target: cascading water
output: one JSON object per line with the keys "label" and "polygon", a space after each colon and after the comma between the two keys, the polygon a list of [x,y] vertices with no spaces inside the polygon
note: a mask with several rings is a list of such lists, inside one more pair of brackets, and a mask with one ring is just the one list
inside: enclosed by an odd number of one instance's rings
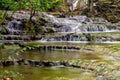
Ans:
{"label": "cascading water", "polygon": [[[67,79],[79,80],[82,77],[83,80],[90,80],[88,79],[95,80],[110,80],[112,79],[119,80],[120,78],[118,69],[120,65],[119,64],[119,59],[120,61],[119,54],[120,50],[119,48],[120,46],[118,44],[114,46],[110,44],[108,45],[86,44],[78,44],[74,43],[75,42],[80,42],[87,41],[85,42],[92,41],[96,41],[94,42],[101,41],[99,42],[106,41],[114,41],[114,38],[118,38],[118,41],[120,41],[120,34],[118,33],[112,33],[108,34],[107,30],[112,31],[110,30],[114,30],[117,28],[110,28],[112,27],[106,25],[106,20],[102,19],[92,19],[88,18],[85,16],[78,16],[67,18],[57,18],[51,15],[45,14],[44,15],[44,19],[49,22],[53,24],[52,28],[55,28],[57,32],[53,34],[41,35],[42,37],[38,40],[45,41],[53,41],[52,43],[40,43],[39,42],[40,46],[36,46],[33,48],[37,52],[33,53],[32,52],[32,48],[28,46],[30,42],[24,43],[23,42],[24,46],[26,46],[31,49],[31,50],[27,52],[26,49],[27,54],[23,54],[23,52],[20,57],[21,58],[25,59],[21,66],[10,66],[10,70],[14,70],[18,72],[22,71],[25,76],[26,80],[28,80],[28,76],[29,78],[30,76],[31,80],[39,79],[43,80],[48,79],[52,80]],[[20,22],[20,24],[19,25],[19,21],[13,20],[8,24],[7,28],[11,33],[10,35],[14,34],[15,36],[14,32],[18,30],[23,30]],[[64,70],[60,70],[65,68],[61,68],[58,72],[56,64],[59,65],[58,61],[62,62],[66,61],[76,68],[80,69],[76,70],[79,74],[76,76],[74,71],[72,70],[75,68],[71,68],[68,66],[70,68]],[[49,67],[47,67],[40,63],[43,63],[47,65],[48,65],[46,61],[54,61],[50,63]],[[16,49],[16,45],[15,48],[11,49],[11,53],[10,51],[6,52],[13,54],[17,52],[12,49]],[[91,74],[93,74],[91,76],[95,77],[95,79],[91,78],[86,75]],[[62,76],[61,75],[61,74],[65,74],[70,76],[70,77]],[[32,61],[32,63],[28,64],[24,61]],[[77,50],[79,51],[70,51],[68,53],[67,50]],[[63,52],[59,51],[53,52],[53,50],[58,50],[57,49],[62,51]],[[34,45],[37,44],[37,45],[39,44],[33,41]],[[72,65],[73,64],[81,65],[80,66]],[[100,33],[95,33],[99,30]],[[40,52],[36,49],[37,48],[39,48]],[[53,63],[55,61],[55,68]],[[68,42],[74,42],[72,44]],[[42,49],[40,50],[40,48],[38,47],[42,47]],[[5,49],[3,49],[2,53],[3,53]],[[43,53],[41,50],[45,50]],[[14,58],[14,62],[17,61]],[[67,66],[69,64],[63,64]],[[105,32],[104,34],[100,32]],[[74,72],[74,76],[73,74],[71,78],[71,76]],[[84,74],[81,76],[82,72]],[[87,76],[89,78],[84,78]],[[58,41],[57,44],[55,41]],[[44,73],[44,71],[47,72],[47,73]],[[45,76],[40,76],[40,75],[44,75]],[[54,72],[54,74],[50,72]],[[67,74],[65,73],[63,72],[67,72]],[[33,74],[31,77],[31,73]],[[57,76],[57,78],[53,77]],[[49,72],[50,74],[48,77]],[[22,47],[22,46],[18,45],[21,47]],[[25,71],[22,70],[25,69]],[[64,32],[66,33],[61,33]],[[31,46],[31,41],[30,44]],[[48,51],[51,50],[50,52]],[[90,69],[91,71],[88,70]],[[72,71],[71,73],[69,72]],[[84,75],[85,77],[82,76]],[[52,78],[51,75],[52,74]],[[47,78],[46,77],[47,74]]]}
{"label": "cascading water", "polygon": [[57,35],[55,36],[50,35],[52,36],[48,35],[50,36],[44,36],[40,41],[57,42],[55,41],[60,42],[81,42],[79,43],[84,42],[93,42],[97,43],[108,42],[112,42],[119,41],[120,36],[119,38],[120,34],[119,33],[115,33],[112,35],[110,35],[114,32],[110,33],[112,32],[107,33],[109,32],[105,33],[107,32],[103,33],[65,33],[67,34],[64,33],[60,34],[59,32],[58,36],[56,32],[55,34]]}
{"label": "cascading water", "polygon": [[[108,27],[108,21],[102,18],[96,18],[92,19],[85,16],[76,16],[68,18],[57,18],[51,15],[46,14],[44,13],[40,13],[41,16],[41,14],[45,16],[42,17],[49,22],[50,22],[55,25],[54,27],[57,32],[94,32],[92,31],[97,32],[105,31],[104,32],[115,30],[115,29],[110,27],[110,24]],[[112,27],[112,24],[111,25]]]}
{"label": "cascading water", "polygon": [[71,4],[72,3],[72,5],[70,7],[71,12],[72,11],[75,10],[79,0],[72,0]]}
{"label": "cascading water", "polygon": [[[60,35],[56,36],[56,33],[53,37],[52,35],[48,37],[41,36],[38,38],[37,36],[37,40],[44,41],[92,41],[90,40],[97,41],[119,41],[119,36],[118,38],[119,34],[118,36],[114,38],[115,37],[107,36],[107,37],[103,35],[104,36],[97,36],[99,37],[93,36],[91,36],[91,33],[101,33],[105,32],[104,33],[117,30],[119,31],[117,27],[117,26],[114,25],[114,26],[109,22],[106,20],[102,18],[89,18],[86,16],[75,16],[67,18],[58,18],[52,15],[50,15],[46,13],[39,12],[39,16],[44,19],[44,20],[48,22],[48,24],[46,23],[44,23],[45,25],[52,24],[52,26],[50,25],[48,25],[58,33],[60,34],[64,34],[65,35]],[[10,21],[6,27],[6,28],[10,33],[11,34],[7,37],[3,39],[10,40],[11,40],[11,38],[14,40],[29,40],[30,38],[30,36],[24,37],[26,36],[16,36],[17,35],[21,35],[21,34],[24,30],[24,20],[22,19],[12,19],[14,20]],[[14,35],[14,36],[10,36],[10,35]],[[71,34],[74,33],[74,35]],[[84,32],[85,35],[83,35]],[[48,26],[44,27],[45,28]],[[82,33],[82,36],[79,35],[81,35]]]}
{"label": "cascading water", "polygon": [[67,0],[67,3],[71,4],[69,8],[70,8],[71,11],[73,11],[78,8],[81,7],[85,7],[88,3],[88,1],[86,0]]}

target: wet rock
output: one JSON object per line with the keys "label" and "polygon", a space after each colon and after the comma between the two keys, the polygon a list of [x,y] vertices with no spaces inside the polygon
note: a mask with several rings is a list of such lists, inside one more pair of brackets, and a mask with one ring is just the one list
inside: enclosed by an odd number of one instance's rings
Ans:
{"label": "wet rock", "polygon": [[90,21],[93,23],[107,23],[108,21],[106,19],[102,18],[92,18]]}
{"label": "wet rock", "polygon": [[87,41],[87,39],[84,35],[84,37],[81,37],[80,41]]}
{"label": "wet rock", "polygon": [[3,67],[8,67],[6,66],[14,65],[14,61],[3,61],[1,62]]}
{"label": "wet rock", "polygon": [[22,33],[22,32],[24,29],[24,23],[22,22],[24,22],[22,18],[22,20],[18,19],[13,19],[13,20],[9,22],[6,28],[11,34],[18,34]]}
{"label": "wet rock", "polygon": [[[108,21],[102,18],[89,18],[85,16],[75,16],[68,18],[58,18],[52,15],[45,13],[41,12],[37,13],[39,14],[39,18],[40,16],[43,20],[42,21],[44,20],[48,22],[41,23],[43,24],[41,25],[44,25],[43,29],[47,29],[47,26],[51,26],[50,27],[53,31],[62,32],[80,32],[84,31],[82,32],[96,31],[100,31],[115,30],[117,29],[116,26],[111,27],[111,25],[110,23],[108,27],[108,23],[107,23]],[[7,27],[4,28],[11,34],[13,34],[17,35],[25,33],[25,24],[28,19],[25,17],[19,18],[15,17],[10,21],[8,21]],[[32,21],[36,28],[37,27],[40,25],[42,24],[38,22],[36,21],[38,20],[34,19]],[[24,12],[24,11],[23,12],[21,11],[22,12],[17,12],[18,14],[25,15]],[[40,29],[36,29],[37,32],[39,32],[38,30]],[[106,23],[106,24],[102,24],[102,23]],[[26,13],[28,14],[28,12],[25,12]],[[9,40],[11,40],[10,37]],[[2,29],[1,27],[0,30]]]}
{"label": "wet rock", "polygon": [[87,16],[75,16],[68,18],[71,20],[76,20],[76,21],[84,23],[89,22],[89,20]]}
{"label": "wet rock", "polygon": [[24,65],[30,65],[29,60],[24,59],[22,60]]}
{"label": "wet rock", "polygon": [[56,66],[54,62],[42,62],[44,66],[49,67]]}
{"label": "wet rock", "polygon": [[75,65],[71,65],[72,67],[77,68],[82,68],[79,66]]}
{"label": "wet rock", "polygon": [[72,32],[72,28],[68,26],[58,26],[60,27],[55,27],[56,31],[59,32]]}
{"label": "wet rock", "polygon": [[67,67],[70,66],[72,66],[67,62],[60,62],[60,65],[67,66]]}
{"label": "wet rock", "polygon": [[56,62],[52,61],[54,62],[50,61],[40,61],[30,60],[23,59],[19,60],[16,60],[17,64],[14,63],[14,61],[4,61],[0,62],[0,66],[7,67],[11,65],[25,65],[33,67],[69,67],[78,68],[86,70],[94,71],[94,69],[89,67],[84,67],[77,65],[72,64],[68,62],[63,61],[61,62]]}
{"label": "wet rock", "polygon": [[33,67],[40,66],[40,62],[38,61],[34,61],[28,60],[29,65]]}
{"label": "wet rock", "polygon": [[24,63],[24,59],[20,59],[22,60],[17,60],[16,62],[18,65],[22,65]]}

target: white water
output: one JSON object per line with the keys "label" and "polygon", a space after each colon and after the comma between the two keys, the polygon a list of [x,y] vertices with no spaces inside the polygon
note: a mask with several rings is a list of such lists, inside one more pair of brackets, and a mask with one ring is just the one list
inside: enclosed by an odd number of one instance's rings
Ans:
{"label": "white water", "polygon": [[[92,42],[86,41],[44,41],[38,40],[35,42],[46,43],[90,43]],[[93,42],[98,44],[100,43],[103,44],[120,44],[120,41],[104,41],[100,42]]]}
{"label": "white water", "polygon": [[72,2],[72,6],[70,8],[71,11],[75,10],[77,6],[79,0],[73,0]]}
{"label": "white water", "polygon": [[60,33],[65,32],[71,33],[76,32],[78,33],[83,32],[103,32],[101,31],[105,32],[109,32],[117,30],[116,29],[116,27],[112,27],[112,23],[109,22],[108,24],[108,21],[102,18],[97,18],[91,19],[85,16],[75,16],[68,18],[56,18],[55,16],[46,14],[47,13],[40,13],[39,15],[41,16],[42,15],[44,19],[51,23],[57,25],[53,28],[58,32],[62,32]]}

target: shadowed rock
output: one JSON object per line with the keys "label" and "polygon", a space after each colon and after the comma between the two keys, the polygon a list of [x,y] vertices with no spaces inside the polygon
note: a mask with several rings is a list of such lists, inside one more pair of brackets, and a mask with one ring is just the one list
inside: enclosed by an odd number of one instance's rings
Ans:
{"label": "shadowed rock", "polygon": [[[38,61],[32,60],[20,59],[22,60],[10,61],[2,61],[0,62],[0,66],[7,67],[12,65],[25,65],[33,67],[71,67],[78,68],[82,69],[89,70],[93,71],[94,69],[93,68],[83,67],[82,67],[78,65],[70,64],[69,62],[61,61],[63,62],[59,62],[45,61]],[[17,63],[18,64],[16,64],[16,63]]]}

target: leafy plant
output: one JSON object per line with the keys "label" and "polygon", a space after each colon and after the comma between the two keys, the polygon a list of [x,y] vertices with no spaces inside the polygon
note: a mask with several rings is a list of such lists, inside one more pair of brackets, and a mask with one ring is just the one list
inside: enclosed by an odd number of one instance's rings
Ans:
{"label": "leafy plant", "polygon": [[16,80],[22,80],[24,77],[21,73],[12,71],[6,70],[0,70],[0,79],[1,79],[5,78],[10,77]]}
{"label": "leafy plant", "polygon": [[4,48],[5,49],[6,49],[10,46],[5,45]]}
{"label": "leafy plant", "polygon": [[55,31],[50,27],[47,28],[47,33],[54,33]]}
{"label": "leafy plant", "polygon": [[51,8],[55,9],[59,8],[61,3],[64,1],[62,0],[0,0],[0,5],[1,3],[0,9],[4,10],[2,9],[7,10],[17,10],[15,9],[20,10],[22,9],[23,11],[23,9],[28,10],[35,9],[33,10],[46,11],[53,9]]}
{"label": "leafy plant", "polygon": [[4,12],[0,12],[0,25],[1,25],[7,20],[5,18],[7,14],[7,11],[2,11]]}
{"label": "leafy plant", "polygon": [[25,25],[25,28],[28,33],[35,34],[35,26],[31,21],[27,21]]}

